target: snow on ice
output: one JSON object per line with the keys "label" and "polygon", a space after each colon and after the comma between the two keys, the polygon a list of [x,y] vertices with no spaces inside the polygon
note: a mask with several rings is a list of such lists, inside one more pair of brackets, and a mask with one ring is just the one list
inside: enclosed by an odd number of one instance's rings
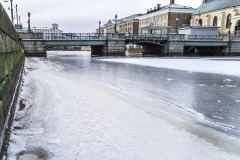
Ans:
{"label": "snow on ice", "polygon": [[[240,70],[237,68],[240,68],[240,58],[197,58],[193,59],[181,58],[170,58],[172,59],[164,58],[108,58],[104,59],[99,59],[103,61],[125,63],[141,65],[154,67],[161,68],[165,68],[181,70],[188,71],[189,73],[196,72],[211,73],[222,74],[240,76]],[[228,79],[226,80],[230,81],[232,80]]]}
{"label": "snow on ice", "polygon": [[[19,97],[26,99],[28,105],[26,110],[16,112],[16,119],[13,132],[11,138],[8,156],[8,160],[15,160],[17,154],[23,151],[37,149],[42,149],[46,151],[50,160],[111,160],[115,159],[120,160],[160,160],[158,159],[171,160],[238,160],[240,156],[239,148],[235,143],[235,139],[230,140],[226,137],[220,137],[211,131],[207,131],[192,125],[151,106],[151,101],[137,98],[132,94],[110,86],[83,78],[79,75],[62,71],[62,66],[57,65],[44,59],[38,58],[29,58],[27,62],[27,70],[24,76],[22,91]],[[152,59],[146,60],[130,59],[131,63],[143,63],[148,62],[148,65],[171,67],[168,61],[175,61],[177,68],[187,69],[182,65],[189,66],[191,62],[186,63],[175,60],[156,60]],[[195,60],[194,64],[203,61],[207,63],[214,63],[210,60]],[[127,59],[118,59],[117,61],[127,62]]]}

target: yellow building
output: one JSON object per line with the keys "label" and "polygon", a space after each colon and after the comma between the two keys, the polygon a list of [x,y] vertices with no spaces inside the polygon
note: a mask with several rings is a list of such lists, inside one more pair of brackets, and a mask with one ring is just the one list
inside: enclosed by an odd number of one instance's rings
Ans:
{"label": "yellow building", "polygon": [[191,20],[191,25],[194,26],[215,26],[220,27],[219,32],[219,33],[224,34],[228,34],[230,30],[231,35],[232,34],[239,34],[240,32],[240,0],[203,0],[203,2],[201,6],[193,13]]}

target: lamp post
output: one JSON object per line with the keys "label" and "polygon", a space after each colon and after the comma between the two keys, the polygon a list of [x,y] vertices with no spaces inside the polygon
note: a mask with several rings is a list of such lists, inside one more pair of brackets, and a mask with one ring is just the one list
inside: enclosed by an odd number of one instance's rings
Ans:
{"label": "lamp post", "polygon": [[11,17],[12,23],[14,23],[13,18],[13,6],[12,1],[14,0],[10,0],[11,8]]}
{"label": "lamp post", "polygon": [[18,5],[17,4],[15,5],[16,9],[16,13],[17,25],[19,24],[18,21]]}
{"label": "lamp post", "polygon": [[99,34],[101,34],[101,21],[99,19]]}
{"label": "lamp post", "polygon": [[30,18],[31,14],[32,13],[28,12],[28,32],[30,32],[31,31],[30,26]]}
{"label": "lamp post", "polygon": [[116,19],[112,21],[115,21],[114,29],[114,33],[117,33],[117,17],[118,17],[116,13],[115,18]]}
{"label": "lamp post", "polygon": [[230,40],[231,28],[232,22],[230,22],[229,25],[229,38]]}
{"label": "lamp post", "polygon": [[[12,18],[12,23],[14,23],[14,18],[13,18],[13,7],[15,7],[16,10],[16,19],[17,19],[17,25],[18,25],[18,5],[17,4],[16,5],[14,5],[11,3],[11,5],[8,7],[8,10],[11,10],[11,18]],[[12,1],[11,1],[12,2]]]}
{"label": "lamp post", "polygon": [[176,17],[176,34],[178,34],[178,23],[179,19],[180,18]]}

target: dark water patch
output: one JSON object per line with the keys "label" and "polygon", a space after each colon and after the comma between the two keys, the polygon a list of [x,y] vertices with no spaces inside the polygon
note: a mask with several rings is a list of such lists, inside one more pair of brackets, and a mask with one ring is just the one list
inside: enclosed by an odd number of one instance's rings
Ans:
{"label": "dark water patch", "polygon": [[32,148],[34,149],[29,149],[25,151],[21,151],[21,152],[17,154],[17,160],[47,160],[49,156],[48,155],[48,154],[44,149],[40,148]]}

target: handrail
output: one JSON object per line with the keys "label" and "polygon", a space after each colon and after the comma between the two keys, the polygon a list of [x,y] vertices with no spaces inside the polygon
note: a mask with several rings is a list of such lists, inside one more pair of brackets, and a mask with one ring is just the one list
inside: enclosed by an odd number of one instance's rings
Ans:
{"label": "handrail", "polygon": [[106,40],[107,38],[108,37],[104,34],[92,33],[55,33],[57,34],[52,34],[49,36],[45,36],[45,38],[43,39],[50,40]]}
{"label": "handrail", "polygon": [[[170,34],[129,34],[125,35],[119,34],[118,38],[124,39],[130,41],[168,41],[169,39],[173,40],[190,41],[204,42],[221,41],[229,41],[229,35],[190,35]],[[109,34],[91,33],[55,33],[57,34],[52,34],[49,36],[45,36],[45,38],[43,39],[50,40],[105,40],[109,38],[113,38],[113,35]]]}
{"label": "handrail", "polygon": [[208,41],[206,42],[219,41],[229,41],[229,36],[227,35],[185,35],[185,41],[196,41],[200,42],[200,41],[204,42]]}
{"label": "handrail", "polygon": [[168,40],[169,36],[166,34],[132,34],[132,35],[130,34],[128,35],[126,35],[125,38],[127,40],[162,40],[160,41],[164,40]]}

